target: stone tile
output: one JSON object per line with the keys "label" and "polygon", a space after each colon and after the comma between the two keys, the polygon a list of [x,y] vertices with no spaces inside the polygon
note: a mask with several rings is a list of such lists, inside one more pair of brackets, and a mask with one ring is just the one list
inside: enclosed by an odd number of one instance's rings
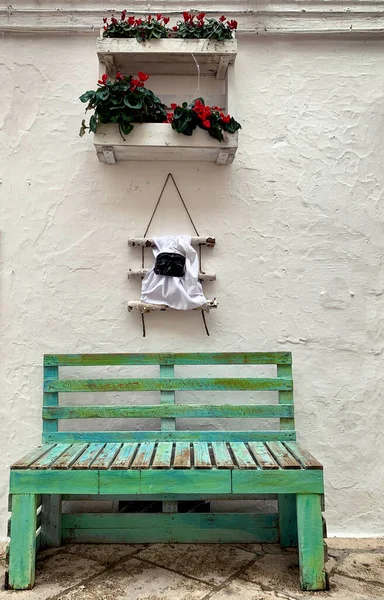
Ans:
{"label": "stone tile", "polygon": [[276,600],[290,597],[283,595],[277,596],[273,591],[264,591],[260,588],[249,582],[238,580],[234,580],[227,586],[211,596],[210,600]]}
{"label": "stone tile", "polygon": [[242,567],[255,558],[254,554],[241,549],[230,546],[217,544],[213,545],[183,544],[179,545],[169,544],[153,544],[138,555],[140,559],[148,560],[166,568],[170,568],[184,575],[192,576],[211,584],[216,585],[220,584]]}
{"label": "stone tile", "polygon": [[384,585],[384,549],[382,554],[370,553],[353,553],[347,556],[343,562],[337,566],[337,573],[351,577],[363,579],[367,581],[373,581]]}
{"label": "stone tile", "polygon": [[9,542],[0,542],[0,559],[4,559],[6,554],[6,550],[8,543]]}
{"label": "stone tile", "polygon": [[329,592],[303,593],[302,591],[300,596],[308,600],[319,600],[320,598],[336,600],[384,600],[384,588],[377,587],[364,581],[363,582],[352,579],[336,574],[331,576],[331,586]]}
{"label": "stone tile", "polygon": [[147,547],[146,545],[112,544],[74,544],[66,546],[61,549],[65,552],[76,554],[80,556],[94,560],[101,564],[106,565],[125,559],[134,553]]}
{"label": "stone tile", "polygon": [[252,552],[258,554],[263,554],[262,544],[243,543],[245,544],[231,544],[233,547],[245,550],[245,551]]}
{"label": "stone tile", "polygon": [[80,586],[66,593],[60,595],[54,600],[200,600],[210,592],[211,588],[205,584],[182,576],[162,568],[133,558],[122,565],[109,570],[93,580],[91,584],[84,586]]}
{"label": "stone tile", "polygon": [[0,599],[5,600],[16,593],[17,600],[44,600],[80,583],[93,575],[97,575],[105,568],[95,561],[69,554],[57,554],[47,559],[38,561],[36,572],[36,582],[33,590],[20,591],[11,593],[2,589],[0,591]]}
{"label": "stone tile", "polygon": [[283,548],[278,544],[268,544],[265,543],[261,544],[263,552],[267,554],[282,554],[286,552],[292,552],[297,554],[299,552],[298,551],[297,547]]}
{"label": "stone tile", "polygon": [[344,550],[358,550],[365,551],[384,550],[384,538],[327,538],[326,541],[329,549]]}

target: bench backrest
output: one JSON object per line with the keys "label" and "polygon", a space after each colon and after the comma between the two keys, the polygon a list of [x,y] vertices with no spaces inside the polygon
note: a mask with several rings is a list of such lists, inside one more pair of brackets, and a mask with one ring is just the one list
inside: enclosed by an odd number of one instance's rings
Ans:
{"label": "bench backrest", "polygon": [[[236,441],[295,440],[293,401],[292,359],[291,352],[264,353],[208,353],[114,354],[44,355],[43,442],[118,442],[155,440],[170,441]],[[145,391],[160,391],[160,404],[123,406],[117,405],[59,406],[59,394],[70,392],[140,392]],[[204,404],[175,404],[175,391],[199,391],[269,391],[274,390],[278,392],[278,403],[274,404],[207,404],[204,397]],[[186,431],[176,430],[176,418],[229,418],[279,418],[280,429],[276,431],[206,431],[202,430]],[[115,418],[148,418],[157,417],[161,419],[161,431],[59,431],[58,424],[60,419]],[[276,377],[178,378],[174,376],[176,365],[277,365]],[[159,378],[59,379],[59,367],[81,367],[122,366],[159,365]]]}

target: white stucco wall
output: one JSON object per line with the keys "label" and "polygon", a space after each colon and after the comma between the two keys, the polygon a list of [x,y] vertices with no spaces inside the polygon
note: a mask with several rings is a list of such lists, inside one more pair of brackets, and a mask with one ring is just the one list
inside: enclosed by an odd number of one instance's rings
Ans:
{"label": "white stucco wall", "polygon": [[[293,350],[296,393],[296,415],[299,438],[325,464],[328,530],[332,535],[376,535],[383,532],[384,457],[382,404],[384,390],[383,233],[384,46],[382,42],[240,37],[236,72],[237,118],[243,123],[238,154],[232,167],[222,168],[201,164],[121,163],[111,168],[97,161],[90,136],[80,139],[77,135],[84,108],[76,98],[96,83],[97,67],[93,37],[4,37],[0,41],[0,83],[1,312],[0,495],[0,537],[6,534],[8,465],[39,442],[41,431],[41,365],[43,352],[112,352],[176,350]],[[206,337],[198,314],[148,316],[148,338],[142,339],[140,318],[126,313],[126,299],[138,296],[138,284],[126,280],[127,267],[139,264],[138,252],[126,249],[128,235],[141,235],[168,171],[173,173],[202,232],[216,235],[218,247],[205,253],[205,265],[218,273],[218,281],[205,289],[220,302],[219,309],[208,318],[212,337]],[[164,217],[175,198],[172,190],[165,198],[162,233],[177,229],[179,224]]]}

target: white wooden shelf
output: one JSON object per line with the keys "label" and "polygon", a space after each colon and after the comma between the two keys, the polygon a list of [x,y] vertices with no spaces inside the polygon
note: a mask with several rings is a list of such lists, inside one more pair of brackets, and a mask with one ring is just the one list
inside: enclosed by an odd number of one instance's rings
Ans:
{"label": "white wooden shelf", "polygon": [[[153,239],[154,238],[128,238],[128,247],[144,247],[148,248],[153,247],[157,247]],[[209,247],[214,247],[216,243],[215,237],[211,236],[201,236],[197,237],[191,237],[191,245],[196,246],[205,245]]]}
{"label": "white wooden shelf", "polygon": [[[148,268],[142,268],[140,269],[129,269],[128,272],[128,279],[135,279],[139,278],[143,279],[150,269]],[[216,279],[216,273],[210,272],[199,272],[199,273],[198,277],[199,281],[215,281]]]}
{"label": "white wooden shelf", "polygon": [[236,39],[222,41],[202,39],[203,40],[170,38],[156,40],[148,42],[139,42],[135,39],[99,38],[97,42],[97,52],[100,64],[104,66],[109,76],[113,77],[118,70],[124,75],[137,74],[138,71],[144,71],[152,75],[196,75],[196,65],[192,54],[199,63],[202,75],[213,75],[218,79],[225,79],[229,65],[234,63],[237,53],[237,43]]}
{"label": "white wooden shelf", "polygon": [[[135,311],[143,313],[151,312],[156,311],[173,311],[177,310],[165,305],[161,305],[146,303],[138,300],[136,301],[129,301],[127,305],[128,311],[129,312]],[[200,307],[191,310],[198,310],[208,312],[212,309],[217,308],[217,301],[214,299],[210,300],[205,304]],[[190,312],[181,310],[177,312]]]}
{"label": "white wooden shelf", "polygon": [[213,162],[219,165],[226,165],[232,163],[238,146],[238,133],[226,134],[226,141],[220,142],[211,137],[207,132],[198,128],[194,131],[192,136],[186,136],[173,130],[170,124],[156,123],[145,123],[143,124],[135,124],[132,132],[123,139],[116,124],[99,125],[94,136],[94,144],[99,160],[104,163],[111,164],[121,161],[135,160],[140,161],[186,161]]}

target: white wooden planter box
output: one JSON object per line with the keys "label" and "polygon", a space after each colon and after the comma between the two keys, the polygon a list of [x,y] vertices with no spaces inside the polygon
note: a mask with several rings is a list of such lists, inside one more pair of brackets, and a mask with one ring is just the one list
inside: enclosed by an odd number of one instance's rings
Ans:
{"label": "white wooden planter box", "polygon": [[197,128],[191,136],[185,136],[174,131],[170,124],[144,123],[146,124],[135,124],[132,132],[123,139],[116,124],[99,125],[94,136],[94,144],[100,161],[109,164],[121,161],[133,160],[144,161],[193,161],[214,162],[219,165],[225,165],[232,162],[238,146],[238,133],[232,134],[226,134],[226,141],[220,142],[209,136],[207,132]]}
{"label": "white wooden planter box", "polygon": [[152,75],[160,74],[177,75],[196,75],[196,65],[192,53],[200,65],[201,73],[213,75],[218,79],[224,79],[227,73],[228,65],[233,64],[237,53],[237,41],[234,39],[221,42],[215,40],[175,39],[177,38],[162,39],[140,43],[136,39],[98,38],[97,43],[97,52],[100,64],[104,66],[106,71],[110,76],[114,76],[117,71],[121,71],[123,75],[137,74],[138,71],[145,71]]}

